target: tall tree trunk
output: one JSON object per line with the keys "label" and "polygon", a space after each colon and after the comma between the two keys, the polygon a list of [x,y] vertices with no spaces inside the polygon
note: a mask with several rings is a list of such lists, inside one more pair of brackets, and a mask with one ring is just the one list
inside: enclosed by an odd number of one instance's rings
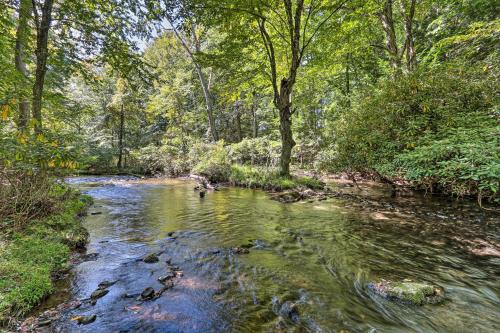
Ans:
{"label": "tall tree trunk", "polygon": [[406,9],[402,1],[401,4],[402,10],[404,14],[404,26],[406,41],[405,46],[406,44],[406,62],[407,70],[410,72],[416,69],[416,51],[414,43],[413,32],[413,21],[415,13],[416,0],[411,0],[410,5],[408,9]]}
{"label": "tall tree trunk", "polygon": [[398,48],[393,18],[393,0],[386,0],[384,7],[380,14],[380,18],[385,35],[386,39],[386,43],[385,48],[389,55],[389,59],[391,67],[397,75],[401,68],[401,59]]}
{"label": "tall tree trunk", "polygon": [[241,142],[243,138],[241,123],[241,114],[240,107],[242,106],[236,105],[236,122],[237,130],[238,142]]}
{"label": "tall tree trunk", "polygon": [[255,98],[255,93],[253,96],[252,106],[251,104],[252,120],[252,129],[253,138],[257,138],[258,136],[258,123],[256,111]]}
{"label": "tall tree trunk", "polygon": [[37,22],[37,39],[35,55],[36,53],[36,61],[35,82],[33,88],[32,112],[35,123],[35,133],[42,133],[42,113],[41,115],[44,81],[47,68],[48,48],[48,42],[49,32],[52,20],[52,14],[53,0],[45,0],[41,9],[41,21],[38,16],[37,8],[33,8],[35,14],[35,18]]}
{"label": "tall tree trunk", "polygon": [[280,160],[280,175],[286,177],[290,177],[290,172],[291,152],[296,143],[293,138],[292,127],[292,93],[294,85],[296,81],[297,73],[307,42],[301,46],[301,20],[304,9],[304,0],[296,0],[295,11],[293,9],[292,0],[282,0],[286,14],[286,21],[290,39],[290,47],[291,61],[288,73],[288,77],[282,79],[279,88],[277,82],[277,70],[274,46],[272,39],[266,28],[266,19],[261,17],[258,23],[260,32],[264,43],[270,66],[271,72],[271,81],[273,86],[274,96],[274,105],[279,110],[280,126],[280,130],[282,145]]}
{"label": "tall tree trunk", "polygon": [[351,57],[351,53],[348,53],[346,57],[346,61],[345,78],[345,89],[347,100],[347,105],[350,110],[351,107],[351,95],[350,97],[351,92],[351,88],[350,69]]}
{"label": "tall tree trunk", "polygon": [[292,127],[292,118],[291,120],[292,112],[291,97],[293,85],[290,85],[290,81],[282,78],[278,106],[280,117],[280,130],[282,146],[280,160],[280,174],[286,177],[290,177],[290,172],[291,152],[296,143],[293,138]]}
{"label": "tall tree trunk", "polygon": [[122,169],[123,148],[124,128],[125,117],[124,116],[124,106],[122,102],[121,106],[120,117],[120,121],[119,140],[119,157],[118,161],[117,166],[118,169]]}
{"label": "tall tree trunk", "polygon": [[175,35],[181,44],[188,54],[192,61],[200,81],[205,100],[206,107],[210,130],[213,141],[219,141],[218,133],[216,128],[215,119],[213,113],[213,103],[211,97],[209,84],[206,79],[204,74],[202,68],[197,61],[194,55],[194,52],[200,52],[200,43],[195,33],[195,27],[193,24],[193,30],[192,41],[195,47],[194,51],[191,50],[187,43],[178,31],[174,24],[174,20],[168,16],[166,18],[169,23],[170,24]]}
{"label": "tall tree trunk", "polygon": [[[219,137],[218,138],[218,133],[216,129],[215,120],[213,114],[213,105],[209,90],[208,84],[206,80],[203,72],[201,67],[195,62],[195,68],[198,75],[204,96],[205,100],[207,113],[209,124],[211,134],[214,141],[218,141]],[[194,57],[193,60],[194,62]]]}
{"label": "tall tree trunk", "polygon": [[23,76],[22,92],[20,93],[19,104],[19,111],[17,125],[19,130],[25,130],[29,121],[29,114],[30,112],[28,99],[24,95],[25,93],[24,84],[28,79],[29,74],[26,67],[25,58],[25,50],[29,36],[29,29],[28,22],[31,12],[32,5],[30,0],[20,0],[18,14],[18,22],[16,34],[15,55],[15,62],[16,70]]}

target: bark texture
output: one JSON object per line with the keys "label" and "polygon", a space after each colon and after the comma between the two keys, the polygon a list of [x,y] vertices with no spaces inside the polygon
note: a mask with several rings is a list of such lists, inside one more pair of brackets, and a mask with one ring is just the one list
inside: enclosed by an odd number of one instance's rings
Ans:
{"label": "bark texture", "polygon": [[[20,73],[23,78],[23,83],[27,81],[29,76],[25,61],[26,57],[26,46],[28,42],[29,34],[29,28],[28,21],[31,14],[31,0],[20,0],[18,12],[18,23],[16,31],[15,58],[15,64],[16,70]],[[26,129],[29,122],[29,112],[30,114],[29,102],[23,92],[20,93],[19,104],[19,111],[17,123],[18,129],[22,131]]]}
{"label": "bark texture", "polygon": [[47,72],[48,44],[49,33],[52,21],[52,16],[53,0],[45,0],[41,8],[41,18],[39,17],[37,8],[33,8],[37,28],[36,57],[36,61],[35,82],[33,88],[32,113],[35,123],[35,133],[42,133],[42,104],[43,92],[46,70]]}

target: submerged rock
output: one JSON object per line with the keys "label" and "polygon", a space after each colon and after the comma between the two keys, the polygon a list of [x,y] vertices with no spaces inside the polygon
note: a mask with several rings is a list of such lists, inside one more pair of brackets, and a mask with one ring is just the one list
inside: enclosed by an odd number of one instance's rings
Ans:
{"label": "submerged rock", "polygon": [[148,255],[142,260],[146,263],[155,263],[159,261],[159,258],[157,254],[156,253],[152,253]]}
{"label": "submerged rock", "polygon": [[104,289],[108,288],[116,283],[118,281],[110,281],[106,280],[101,282],[98,284],[98,289]]}
{"label": "submerged rock", "polygon": [[295,302],[288,300],[280,299],[276,297],[273,297],[272,302],[272,308],[273,312],[281,318],[290,321],[297,324],[300,320],[300,316],[297,302]]}
{"label": "submerged rock", "polygon": [[239,247],[235,247],[231,249],[231,253],[236,254],[248,254],[250,251],[246,248]]}
{"label": "submerged rock", "polygon": [[273,199],[280,202],[285,203],[291,203],[299,201],[302,199],[301,193],[297,191],[287,191],[285,192],[276,194],[271,198]]}
{"label": "submerged rock", "polygon": [[168,272],[167,274],[159,277],[158,280],[159,282],[163,283],[176,277],[176,276],[175,272]]}
{"label": "submerged rock", "polygon": [[92,300],[96,300],[103,297],[108,293],[109,293],[109,290],[105,289],[98,288],[98,289],[93,292],[90,297]]}
{"label": "submerged rock", "polygon": [[79,325],[86,325],[91,323],[95,321],[96,320],[96,316],[94,313],[93,315],[85,316],[78,316],[73,318],[72,320],[76,320]]}
{"label": "submerged rock", "polygon": [[144,290],[141,294],[141,299],[144,300],[148,300],[152,299],[155,295],[155,292],[153,288],[149,287],[145,289]]}
{"label": "submerged rock", "polygon": [[367,287],[377,294],[387,299],[400,301],[404,303],[417,305],[430,304],[435,304],[441,302],[444,298],[444,291],[440,288],[429,284],[409,281],[397,282],[383,280],[376,283],[369,283]]}

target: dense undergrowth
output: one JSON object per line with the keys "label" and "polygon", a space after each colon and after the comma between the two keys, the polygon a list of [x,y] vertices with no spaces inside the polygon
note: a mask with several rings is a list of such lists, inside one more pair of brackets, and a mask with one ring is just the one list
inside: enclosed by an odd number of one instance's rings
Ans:
{"label": "dense undergrowth", "polygon": [[442,192],[457,196],[474,196],[496,200],[500,179],[500,163],[499,140],[500,126],[497,91],[500,85],[495,73],[487,68],[483,68],[449,65],[435,68],[431,71],[417,72],[399,79],[385,81],[359,98],[351,110],[342,114],[337,122],[337,130],[332,139],[335,143],[329,150],[331,155],[322,165],[325,169],[336,172],[348,170],[359,171],[374,171],[386,179],[402,179],[410,182],[416,187],[432,192]]}
{"label": "dense undergrowth", "polygon": [[[3,215],[0,215],[0,323],[7,326],[12,318],[23,316],[54,290],[53,279],[56,274],[67,268],[70,251],[84,247],[87,241],[88,233],[81,225],[78,217],[91,202],[91,198],[56,182],[52,179],[48,178],[44,187],[45,191],[43,203],[38,203],[36,209],[41,212],[33,218],[27,219],[21,214],[13,214],[15,207],[9,210],[5,209],[3,202]],[[8,191],[4,186],[2,192]]]}

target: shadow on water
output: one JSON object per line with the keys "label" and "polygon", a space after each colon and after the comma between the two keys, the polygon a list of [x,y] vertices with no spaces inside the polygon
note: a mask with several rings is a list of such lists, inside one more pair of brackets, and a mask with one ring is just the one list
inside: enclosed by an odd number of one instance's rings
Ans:
{"label": "shadow on water", "polygon": [[[480,240],[498,243],[498,216],[488,215],[468,203],[451,204],[447,201],[399,198],[399,205],[408,209],[386,209],[383,205],[376,211],[365,211],[347,201],[332,199],[322,202],[283,204],[270,200],[264,192],[235,188],[210,193],[201,200],[189,181],[138,181],[131,179],[98,177],[94,178],[76,178],[68,180],[96,199],[90,212],[103,213],[89,216],[83,221],[91,236],[87,253],[96,253],[95,260],[82,262],[73,269],[68,288],[73,298],[87,299],[101,281],[116,281],[94,305],[84,301],[80,307],[65,311],[48,329],[58,332],[403,332],[494,332],[500,330],[498,277],[500,260],[493,256],[476,256],[468,246],[469,242]],[[400,280],[406,278],[433,283],[446,289],[446,301],[442,304],[417,307],[391,302],[374,295],[366,289],[367,282],[382,278]],[[173,287],[154,300],[137,300],[137,296],[148,286],[157,291],[163,286],[157,279],[175,267],[183,273],[173,279]],[[79,326],[72,317],[97,314],[96,322]],[[150,253],[159,253],[159,262],[147,263],[140,260]],[[59,293],[49,304],[54,304],[68,295]],[[241,253],[233,247],[249,248],[249,254]]]}

